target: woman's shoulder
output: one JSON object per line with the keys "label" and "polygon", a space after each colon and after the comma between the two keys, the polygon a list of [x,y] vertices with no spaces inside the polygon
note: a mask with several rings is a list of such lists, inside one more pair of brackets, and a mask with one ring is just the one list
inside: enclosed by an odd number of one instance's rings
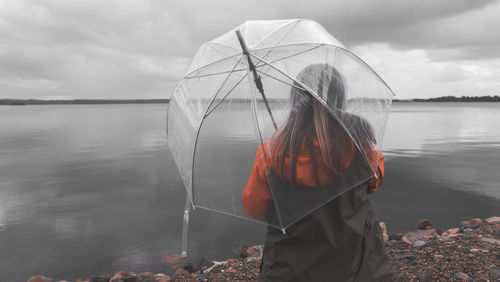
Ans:
{"label": "woman's shoulder", "polygon": [[268,148],[270,141],[271,140],[266,140],[258,145],[257,151],[256,154],[256,161],[263,161],[265,160],[265,156],[269,157]]}

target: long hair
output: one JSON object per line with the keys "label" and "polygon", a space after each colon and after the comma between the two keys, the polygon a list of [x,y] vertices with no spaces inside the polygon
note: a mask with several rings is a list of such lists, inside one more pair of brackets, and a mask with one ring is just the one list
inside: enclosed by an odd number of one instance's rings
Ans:
{"label": "long hair", "polygon": [[[290,95],[292,108],[289,116],[284,125],[277,130],[271,138],[269,147],[272,166],[279,174],[284,175],[285,169],[289,169],[290,181],[293,187],[296,182],[296,172],[297,160],[303,144],[311,158],[316,181],[319,186],[318,161],[324,161],[328,168],[330,177],[335,177],[341,173],[345,159],[353,156],[353,146],[348,135],[345,130],[330,112],[318,99],[322,100],[339,119],[343,114],[346,106],[344,81],[341,75],[333,66],[326,64],[314,64],[305,68],[298,74],[297,79],[292,88]],[[323,160],[317,160],[314,150],[313,138],[317,138]],[[285,168],[285,160],[288,156],[289,160],[289,167]],[[320,97],[315,97],[309,92],[314,92]]]}

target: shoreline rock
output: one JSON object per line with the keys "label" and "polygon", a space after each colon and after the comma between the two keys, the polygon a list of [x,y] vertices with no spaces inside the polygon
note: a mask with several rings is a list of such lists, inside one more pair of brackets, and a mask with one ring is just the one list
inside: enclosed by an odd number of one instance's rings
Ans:
{"label": "shoreline rock", "polygon": [[[500,281],[500,217],[490,217],[484,220],[477,218],[462,221],[460,227],[443,230],[435,227],[429,219],[424,219],[417,222],[417,230],[405,233],[388,234],[386,223],[380,223],[386,245],[386,250],[392,261],[395,273],[395,281],[432,281],[436,279],[443,281]],[[257,246],[244,246],[235,250],[240,259],[231,258],[224,261],[210,261],[204,258],[197,264],[190,263],[177,254],[165,255],[162,260],[166,267],[175,269],[174,275],[170,276],[162,273],[118,271],[111,275],[75,280],[93,282],[97,281],[116,282],[130,281],[135,282],[158,281],[162,282],[177,281],[256,281],[259,273],[263,249],[263,245]],[[39,275],[30,278],[28,282],[62,281]]]}

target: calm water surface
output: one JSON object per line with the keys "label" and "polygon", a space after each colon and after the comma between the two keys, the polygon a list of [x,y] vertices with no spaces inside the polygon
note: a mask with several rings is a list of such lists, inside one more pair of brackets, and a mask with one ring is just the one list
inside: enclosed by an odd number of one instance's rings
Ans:
{"label": "calm water surface", "polygon": [[[172,271],[161,263],[161,256],[179,251],[185,191],[166,143],[165,133],[166,105],[76,105],[0,107],[0,281],[22,281],[37,273],[61,279],[70,279],[108,273],[115,269]],[[444,227],[456,225],[462,217],[500,215],[500,107],[498,103],[398,103],[393,106],[384,140],[383,151],[386,156],[386,182],[372,198],[379,218],[387,222],[390,232],[413,230],[416,219],[430,217],[435,224]],[[189,251],[193,259],[205,256],[211,259],[220,259],[234,255],[231,250],[242,245],[262,243],[264,226],[221,215],[198,210],[192,214]]]}

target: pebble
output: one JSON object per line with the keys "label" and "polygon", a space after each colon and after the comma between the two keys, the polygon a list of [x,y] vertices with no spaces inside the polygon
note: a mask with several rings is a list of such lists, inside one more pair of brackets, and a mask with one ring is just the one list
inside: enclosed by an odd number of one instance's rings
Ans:
{"label": "pebble", "polygon": [[492,244],[496,244],[500,245],[500,240],[495,239],[491,238],[482,237],[481,240],[485,242],[491,243]]}
{"label": "pebble", "polygon": [[416,225],[417,229],[422,230],[432,229],[433,227],[432,222],[428,219],[421,219],[423,220],[419,220]]}
{"label": "pebble", "polygon": [[111,281],[121,279],[123,277],[127,277],[131,274],[129,272],[125,271],[118,271],[108,280]]}
{"label": "pebble", "polygon": [[431,273],[427,271],[424,272],[419,274],[417,278],[422,282],[433,281],[432,277],[432,273]]}
{"label": "pebble", "polygon": [[154,277],[155,274],[151,272],[140,272],[138,275],[142,277],[146,277],[149,278]]}
{"label": "pebble", "polygon": [[423,238],[429,237],[438,236],[438,235],[435,229],[430,229],[426,230],[419,230],[407,233],[403,236],[407,238],[410,243],[412,243]]}
{"label": "pebble", "polygon": [[180,254],[172,254],[164,256],[163,256],[162,260],[164,264],[170,265],[171,266],[179,264],[183,261],[183,259]]}
{"label": "pebble", "polygon": [[488,272],[493,276],[496,278],[500,279],[500,269],[494,268],[490,268]]}
{"label": "pebble", "polygon": [[466,280],[466,281],[470,279],[469,275],[466,274],[462,272],[458,272],[454,274],[454,277],[457,279],[462,280]]}
{"label": "pebble", "polygon": [[412,254],[405,254],[407,255],[393,256],[391,259],[391,260],[396,261],[403,259],[413,260],[416,259],[416,256]]}
{"label": "pebble", "polygon": [[28,282],[48,282],[53,281],[53,278],[48,277],[41,275],[35,275],[37,276],[33,276],[29,278]]}
{"label": "pebble", "polygon": [[413,243],[414,247],[419,248],[420,248],[426,245],[426,242],[421,240],[417,240]]}
{"label": "pebble", "polygon": [[500,217],[490,217],[485,220],[488,224],[500,224]]}
{"label": "pebble", "polygon": [[483,223],[483,221],[479,218],[475,218],[471,220],[470,219],[470,223],[472,223],[474,225],[482,225]]}
{"label": "pebble", "polygon": [[234,259],[229,259],[225,262],[228,264],[236,264],[241,262],[240,260]]}
{"label": "pebble", "polygon": [[171,276],[163,274],[164,273],[158,273],[154,275],[154,279],[159,282],[170,282],[172,280]]}
{"label": "pebble", "polygon": [[191,277],[191,273],[190,273],[186,270],[182,268],[178,268],[175,272],[172,278],[173,281],[187,281],[191,282],[192,281],[196,281]]}
{"label": "pebble", "polygon": [[244,246],[235,250],[236,253],[240,255],[241,258],[244,258],[254,256],[258,254],[260,250],[258,246]]}

